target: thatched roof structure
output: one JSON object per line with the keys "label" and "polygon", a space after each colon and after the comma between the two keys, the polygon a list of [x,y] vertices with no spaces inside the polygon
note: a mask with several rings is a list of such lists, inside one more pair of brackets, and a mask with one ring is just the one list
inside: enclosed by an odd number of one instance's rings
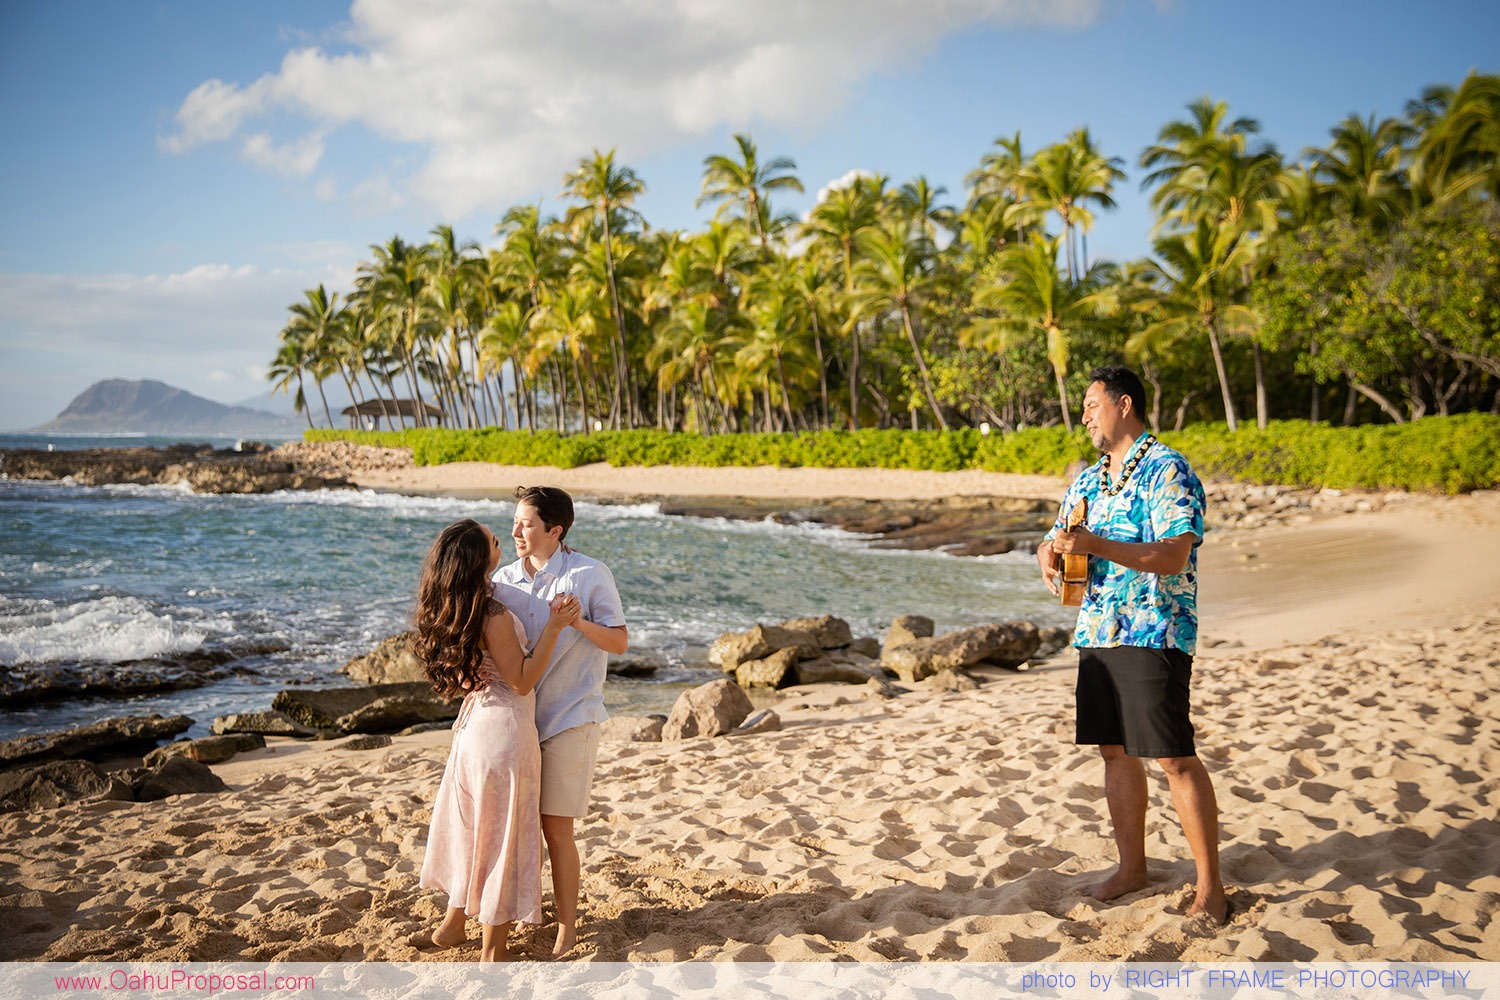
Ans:
{"label": "thatched roof structure", "polygon": [[[343,416],[356,417],[416,418],[419,412],[419,404],[411,399],[374,399],[344,408],[341,412]],[[422,402],[422,411],[429,418],[441,420],[446,417],[445,411],[433,404]]]}

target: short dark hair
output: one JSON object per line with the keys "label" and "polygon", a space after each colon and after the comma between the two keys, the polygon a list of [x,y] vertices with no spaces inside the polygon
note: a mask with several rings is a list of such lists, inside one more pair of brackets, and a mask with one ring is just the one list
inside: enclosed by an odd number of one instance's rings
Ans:
{"label": "short dark hair", "polygon": [[1131,398],[1133,414],[1144,423],[1146,419],[1146,392],[1141,379],[1129,368],[1119,365],[1095,367],[1089,374],[1090,383],[1102,383],[1108,396],[1116,402],[1123,396]]}
{"label": "short dark hair", "polygon": [[572,499],[568,493],[560,488],[544,486],[516,487],[514,496],[518,505],[523,503],[533,507],[547,529],[560,526],[562,530],[558,537],[559,541],[565,538],[574,520],[574,509]]}

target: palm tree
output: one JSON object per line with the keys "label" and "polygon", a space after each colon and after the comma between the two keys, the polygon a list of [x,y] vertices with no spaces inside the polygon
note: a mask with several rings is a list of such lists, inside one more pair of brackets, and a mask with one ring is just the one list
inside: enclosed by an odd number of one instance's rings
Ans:
{"label": "palm tree", "polygon": [[1111,264],[1099,262],[1076,281],[1058,270],[1059,239],[1034,235],[1026,244],[1006,248],[1001,254],[999,280],[981,286],[974,293],[974,306],[994,311],[999,315],[980,319],[961,332],[960,339],[967,346],[978,346],[997,354],[1007,351],[1017,336],[1040,333],[1044,336],[1047,358],[1053,369],[1063,424],[1070,433],[1073,428],[1065,381],[1068,371],[1070,337],[1111,306],[1117,269]]}
{"label": "palm tree", "polygon": [[[615,216],[627,221],[638,216],[631,207],[637,196],[644,192],[645,186],[632,169],[616,163],[614,149],[603,155],[596,149],[591,158],[582,158],[577,169],[566,176],[563,194],[577,199],[582,203],[568,210],[567,222],[577,233],[585,224],[599,226],[606,263],[607,278],[617,341],[616,380],[619,391],[624,394],[623,416],[630,426],[636,426],[637,418],[634,394],[627,362],[628,352],[624,315],[621,304],[614,257]],[[621,408],[616,407],[613,417],[618,428],[621,415]]]}
{"label": "palm tree", "polygon": [[1406,158],[1405,144],[1411,137],[1411,128],[1399,120],[1387,118],[1377,124],[1373,115],[1365,119],[1351,114],[1332,130],[1332,141],[1327,147],[1310,150],[1311,172],[1322,195],[1336,213],[1364,221],[1381,230],[1410,211],[1412,200],[1404,165]]}
{"label": "palm tree", "polygon": [[[1024,156],[1019,129],[1012,138],[999,137],[994,140],[995,149],[981,158],[979,168],[969,174],[966,181],[971,190],[971,206],[995,195],[1003,195],[1011,205],[1020,202],[1026,193],[1026,174],[1027,158]],[[1017,221],[1015,235],[1017,245],[1024,242],[1023,228]]]}
{"label": "palm tree", "polygon": [[1432,88],[1424,96],[1424,101],[1410,116],[1421,134],[1417,147],[1414,171],[1432,198],[1440,202],[1465,197],[1483,196],[1500,200],[1500,75],[1471,72],[1455,92],[1450,88]]}
{"label": "palm tree", "polygon": [[756,148],[749,135],[737,134],[733,137],[739,149],[739,159],[723,155],[711,155],[705,158],[702,192],[694,205],[699,206],[712,202],[724,202],[715,213],[716,221],[727,207],[736,206],[743,214],[763,251],[769,249],[768,231],[770,218],[769,195],[772,190],[792,190],[803,192],[803,185],[795,175],[796,162],[786,157],[777,157],[761,166]]}
{"label": "palm tree", "polygon": [[536,429],[536,404],[534,392],[528,392],[528,374],[522,360],[531,346],[530,321],[532,312],[516,300],[507,300],[498,304],[491,314],[486,329],[480,334],[480,356],[483,367],[498,371],[509,362],[515,387],[515,425],[518,430],[524,426],[534,433]]}
{"label": "palm tree", "polygon": [[1223,333],[1251,333],[1256,327],[1256,317],[1249,307],[1235,300],[1234,279],[1248,251],[1235,233],[1203,221],[1191,233],[1166,235],[1153,242],[1157,258],[1147,263],[1146,278],[1157,285],[1157,295],[1145,307],[1153,316],[1153,322],[1126,342],[1127,353],[1147,347],[1155,349],[1198,331],[1207,336],[1214,361],[1229,430],[1237,431],[1238,422],[1222,350]]}
{"label": "palm tree", "polygon": [[791,272],[788,278],[788,288],[801,304],[812,330],[816,364],[819,378],[821,429],[828,429],[830,425],[828,374],[822,343],[823,318],[830,309],[831,287],[822,269],[808,256],[794,262],[785,262]]}
{"label": "palm tree", "polygon": [[1111,192],[1114,184],[1125,177],[1118,157],[1104,157],[1095,145],[1087,128],[1078,128],[1062,142],[1042,149],[1025,168],[1021,179],[1028,198],[1018,203],[1007,213],[1014,224],[1040,221],[1048,212],[1055,212],[1062,224],[1069,280],[1075,280],[1079,271],[1087,267],[1087,254],[1085,246],[1080,267],[1075,241],[1077,233],[1085,233],[1093,227],[1094,214],[1090,206],[1106,209],[1116,207]]}
{"label": "palm tree", "polygon": [[1170,122],[1159,131],[1157,143],[1143,151],[1139,160],[1140,166],[1150,171],[1142,182],[1142,190],[1155,186],[1150,202],[1160,215],[1158,225],[1178,229],[1193,229],[1202,218],[1236,222],[1248,214],[1248,200],[1258,193],[1243,178],[1274,156],[1273,147],[1253,140],[1260,130],[1259,121],[1246,117],[1230,119],[1228,105],[1205,96],[1188,105],[1189,118]]}
{"label": "palm tree", "polygon": [[773,415],[772,372],[779,392],[782,425],[779,430],[796,430],[796,419],[791,404],[792,390],[787,378],[785,362],[789,357],[802,369],[805,364],[805,317],[795,291],[783,285],[765,291],[756,298],[748,314],[750,330],[744,345],[735,355],[736,365],[761,381],[767,430],[776,430],[771,425]]}
{"label": "palm tree", "polygon": [[[1176,233],[1193,232],[1202,223],[1217,231],[1216,239],[1236,243],[1246,251],[1241,254],[1237,288],[1231,288],[1238,301],[1246,301],[1257,271],[1264,269],[1269,241],[1276,230],[1282,199],[1290,191],[1281,158],[1272,145],[1254,141],[1260,124],[1251,118],[1230,119],[1227,105],[1206,96],[1189,105],[1190,119],[1168,123],[1159,134],[1158,143],[1141,154],[1141,166],[1152,170],[1143,184],[1158,184],[1151,200],[1160,214],[1156,229]],[[1251,339],[1255,365],[1257,424],[1265,429],[1269,419],[1261,344]],[[1225,275],[1231,286],[1236,275]]]}
{"label": "palm tree", "polygon": [[310,430],[315,426],[307,409],[303,377],[304,355],[303,346],[295,339],[283,339],[267,372],[267,379],[273,383],[272,392],[289,392],[294,383],[297,388],[293,398],[294,412],[305,414]]}
{"label": "palm tree", "polygon": [[338,346],[342,310],[338,305],[338,293],[329,293],[321,283],[317,288],[304,291],[304,300],[289,307],[292,317],[281,333],[281,341],[295,343],[300,357],[300,367],[313,374],[329,427],[333,425],[330,409],[321,383],[340,370]]}
{"label": "palm tree", "polygon": [[911,222],[923,237],[935,244],[937,240],[937,230],[939,226],[951,231],[955,225],[956,213],[951,206],[939,204],[938,199],[947,192],[945,186],[932,187],[924,176],[918,177],[902,185],[895,195],[895,207],[900,217]]}
{"label": "palm tree", "polygon": [[904,332],[916,363],[924,394],[932,413],[940,428],[947,431],[948,425],[934,394],[930,371],[922,350],[918,316],[920,298],[924,293],[935,248],[930,240],[913,226],[898,224],[865,231],[859,235],[865,258],[856,269],[856,307],[858,311],[875,313],[893,311],[900,316]]}
{"label": "palm tree", "polygon": [[377,323],[388,328],[401,359],[409,390],[416,402],[416,421],[418,426],[427,427],[426,404],[421,391],[421,376],[418,358],[423,352],[431,328],[426,290],[429,271],[427,248],[408,245],[398,235],[384,244],[372,246],[374,261],[361,263],[356,283]]}
{"label": "palm tree", "polygon": [[[879,201],[875,196],[878,186],[861,183],[858,178],[854,183],[834,189],[814,207],[803,227],[803,234],[810,238],[814,250],[836,261],[843,279],[843,289],[846,296],[853,296],[856,246],[860,232],[877,225]],[[851,342],[850,385],[850,429],[859,429],[860,363],[860,340],[857,317],[851,309],[842,325]]]}

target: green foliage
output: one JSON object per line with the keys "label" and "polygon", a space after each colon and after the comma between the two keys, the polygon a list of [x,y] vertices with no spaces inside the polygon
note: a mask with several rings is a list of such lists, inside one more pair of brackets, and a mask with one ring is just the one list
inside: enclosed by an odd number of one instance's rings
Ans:
{"label": "green foliage", "polygon": [[1183,431],[1161,434],[1162,440],[1183,453],[1204,479],[1230,479],[1248,482],[1343,489],[1391,489],[1456,494],[1500,485],[1500,417],[1484,414],[1467,414],[1449,417],[1431,417],[1401,425],[1370,425],[1346,428],[1297,421],[1273,422],[1263,431],[1245,427],[1231,434],[1223,424],[1195,424]]}
{"label": "green foliage", "polygon": [[[947,432],[874,429],[787,434],[770,433],[704,436],[647,429],[566,436],[551,432],[434,429],[387,432],[320,430],[306,432],[308,441],[346,440],[365,445],[411,448],[418,466],[465,461],[567,468],[603,461],[615,466],[649,466],[879,468],[945,471],[970,469],[1013,474],[1062,475],[1071,463],[1097,457],[1085,433],[1053,427],[983,435],[971,428]],[[1232,433],[1222,424],[1195,424],[1182,431],[1162,433],[1162,440],[1186,455],[1202,478],[1343,489],[1391,489],[1458,493],[1500,486],[1500,415],[1467,414],[1449,417],[1431,417],[1405,424],[1346,428],[1295,421],[1273,422],[1264,431],[1246,427]]]}

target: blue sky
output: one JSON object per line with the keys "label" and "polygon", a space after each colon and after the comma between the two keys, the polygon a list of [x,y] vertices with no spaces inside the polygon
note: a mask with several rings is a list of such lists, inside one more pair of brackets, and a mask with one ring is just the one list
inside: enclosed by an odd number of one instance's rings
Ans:
{"label": "blue sky", "polygon": [[964,178],[997,137],[1018,131],[1030,151],[1084,124],[1131,175],[1090,237],[1091,254],[1122,259],[1144,255],[1151,221],[1135,160],[1161,127],[1205,92],[1261,122],[1265,138],[1294,157],[1348,114],[1396,115],[1429,84],[1456,84],[1471,70],[1500,73],[1500,5],[1492,0],[1352,3],[1200,0],[599,0],[315,0],[203,3],[198,0],[4,0],[0,7],[0,430],[22,429],[49,419],[100,378],[157,378],[216,400],[235,403],[268,391],[263,372],[290,304],[320,281],[344,292],[370,245],[397,235],[420,241],[440,221],[484,242],[508,206],[536,202],[557,213],[562,175],[594,148],[613,149],[648,185],[639,207],[656,228],[697,228],[711,211],[694,209],[705,155],[732,150],[732,133],[750,131],[763,156],[792,156],[808,194],[778,201],[779,208],[805,213],[817,189],[855,169],[884,173],[897,185],[920,174],[961,203]]}

